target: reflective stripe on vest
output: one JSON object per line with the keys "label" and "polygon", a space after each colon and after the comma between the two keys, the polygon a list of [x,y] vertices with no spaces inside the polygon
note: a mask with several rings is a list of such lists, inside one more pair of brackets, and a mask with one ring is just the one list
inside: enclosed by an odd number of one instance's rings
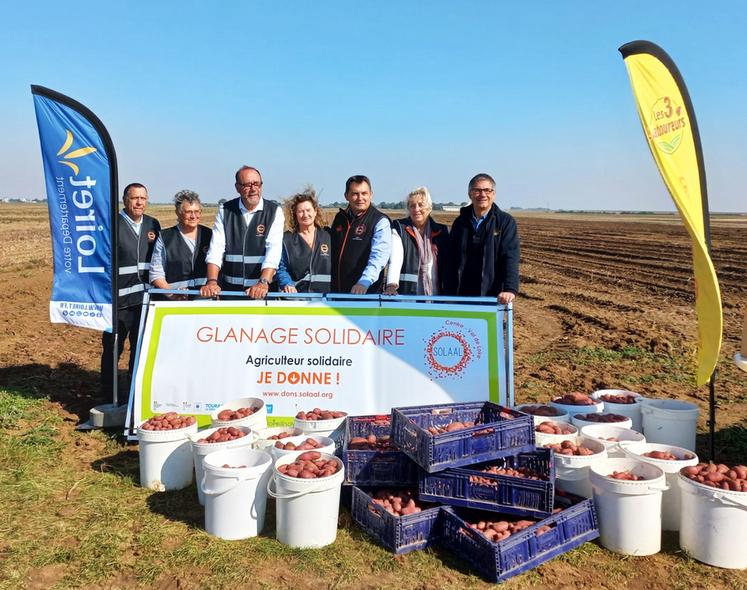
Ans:
{"label": "reflective stripe on vest", "polygon": [[236,277],[227,275],[223,275],[223,280],[227,283],[234,285],[244,286],[246,287],[256,285],[259,279],[245,279],[241,277]]}
{"label": "reflective stripe on vest", "polygon": [[417,283],[418,281],[418,275],[414,274],[405,273],[401,273],[400,276],[400,281],[404,281]]}
{"label": "reflective stripe on vest", "polygon": [[139,284],[131,287],[118,290],[118,296],[125,296],[133,293],[137,293],[145,290],[145,284]]}

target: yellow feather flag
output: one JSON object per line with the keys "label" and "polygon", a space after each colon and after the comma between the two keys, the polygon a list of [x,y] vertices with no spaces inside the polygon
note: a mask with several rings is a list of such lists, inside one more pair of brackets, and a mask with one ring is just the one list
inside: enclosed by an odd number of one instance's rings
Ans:
{"label": "yellow feather flag", "polygon": [[699,133],[692,104],[686,87],[677,67],[663,49],[649,41],[634,41],[620,47],[630,80],[639,115],[649,147],[664,181],[692,240],[693,262],[695,281],[696,310],[698,322],[698,351],[697,386],[708,382],[717,364],[722,338],[723,319],[719,284],[710,256],[710,229],[705,172]]}

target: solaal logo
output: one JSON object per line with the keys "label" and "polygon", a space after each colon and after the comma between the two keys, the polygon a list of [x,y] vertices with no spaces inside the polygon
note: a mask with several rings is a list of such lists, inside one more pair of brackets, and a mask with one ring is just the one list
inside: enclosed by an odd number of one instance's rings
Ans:
{"label": "solaal logo", "polygon": [[660,151],[666,154],[672,154],[677,150],[683,140],[684,130],[687,126],[686,113],[681,105],[669,96],[665,96],[658,99],[653,105],[650,113],[646,132],[651,143]]}
{"label": "solaal logo", "polygon": [[428,338],[424,339],[425,345],[425,360],[427,371],[431,377],[440,379],[449,378],[461,378],[466,370],[475,359],[481,358],[482,351],[475,333],[471,329],[466,329],[462,323],[450,320],[445,322],[444,326],[436,331]]}

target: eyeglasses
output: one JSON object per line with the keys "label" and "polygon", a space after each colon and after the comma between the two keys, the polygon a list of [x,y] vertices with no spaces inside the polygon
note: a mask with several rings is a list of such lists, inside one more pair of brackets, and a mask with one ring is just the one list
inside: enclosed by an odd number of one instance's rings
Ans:
{"label": "eyeglasses", "polygon": [[258,181],[259,182],[238,183],[237,182],[237,186],[246,189],[256,188],[260,188],[263,184],[262,181]]}
{"label": "eyeglasses", "polygon": [[183,211],[180,213],[186,217],[200,217],[201,215],[201,211]]}
{"label": "eyeglasses", "polygon": [[491,188],[473,188],[469,191],[475,194],[483,194],[481,193],[488,194],[488,195],[493,193],[495,189]]}

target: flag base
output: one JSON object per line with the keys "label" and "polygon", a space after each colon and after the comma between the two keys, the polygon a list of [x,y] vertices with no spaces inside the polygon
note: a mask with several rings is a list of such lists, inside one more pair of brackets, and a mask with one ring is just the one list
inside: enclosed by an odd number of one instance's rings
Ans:
{"label": "flag base", "polygon": [[116,428],[123,427],[126,421],[127,405],[102,404],[91,409],[88,421],[77,426],[77,430],[86,430],[108,428]]}
{"label": "flag base", "polygon": [[747,372],[747,357],[742,356],[740,353],[736,353],[734,357],[734,360],[737,366],[742,370]]}

